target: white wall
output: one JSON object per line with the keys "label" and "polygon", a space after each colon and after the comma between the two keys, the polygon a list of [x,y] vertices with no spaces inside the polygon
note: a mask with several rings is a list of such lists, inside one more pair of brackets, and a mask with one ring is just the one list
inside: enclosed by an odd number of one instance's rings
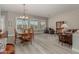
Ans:
{"label": "white wall", "polygon": [[[14,34],[14,30],[16,27],[16,18],[20,16],[21,16],[23,15],[18,13],[12,12],[2,12],[2,15],[5,16],[5,20],[6,28],[8,31],[9,35],[13,36]],[[31,18],[34,18],[35,20],[35,18],[39,20],[47,20],[47,18],[36,16],[31,15]]]}
{"label": "white wall", "polygon": [[65,12],[57,15],[55,16],[50,17],[48,23],[49,27],[56,29],[56,21],[60,21],[64,20],[66,22],[70,29],[74,28],[78,28],[79,30],[79,10],[75,10],[73,11]]}

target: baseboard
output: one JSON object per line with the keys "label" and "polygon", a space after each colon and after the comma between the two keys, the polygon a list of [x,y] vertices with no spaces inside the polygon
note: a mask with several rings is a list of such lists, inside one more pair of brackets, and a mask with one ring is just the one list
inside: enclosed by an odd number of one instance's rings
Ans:
{"label": "baseboard", "polygon": [[79,49],[72,48],[72,50],[79,53]]}

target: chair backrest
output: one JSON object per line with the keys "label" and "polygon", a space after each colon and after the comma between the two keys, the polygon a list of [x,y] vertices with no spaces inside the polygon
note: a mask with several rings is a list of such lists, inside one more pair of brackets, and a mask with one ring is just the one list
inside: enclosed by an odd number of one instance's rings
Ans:
{"label": "chair backrest", "polygon": [[32,27],[27,29],[26,28],[25,33],[27,33],[27,34],[26,38],[28,35],[28,38],[33,39],[34,37],[34,32]]}
{"label": "chair backrest", "polygon": [[21,36],[23,38],[18,38],[20,39],[24,38],[22,36],[23,34],[29,41],[33,41],[31,40],[34,39],[34,33],[33,28],[27,28],[29,29],[25,29],[23,33],[17,33],[16,29],[14,29],[15,35],[15,45],[16,43],[16,39],[17,39],[20,34]]}
{"label": "chair backrest", "polygon": [[29,28],[28,30],[28,34],[30,34],[33,39],[34,33],[33,28]]}
{"label": "chair backrest", "polygon": [[14,44],[10,43],[7,43],[6,46],[5,50],[5,54],[14,54],[15,52],[15,48]]}

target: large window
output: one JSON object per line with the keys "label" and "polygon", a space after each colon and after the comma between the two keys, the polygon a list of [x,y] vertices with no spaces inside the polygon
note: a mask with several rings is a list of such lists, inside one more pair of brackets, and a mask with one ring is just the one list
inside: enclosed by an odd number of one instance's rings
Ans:
{"label": "large window", "polygon": [[34,29],[34,31],[38,31],[39,29],[39,22],[36,20],[30,20],[29,25],[33,27]]}
{"label": "large window", "polygon": [[35,32],[39,32],[44,31],[44,30],[46,27],[46,20],[33,19],[23,20],[18,18],[16,21],[16,23],[17,27],[16,25],[17,29],[18,29],[22,28],[23,24],[26,28],[28,26],[32,26]]}

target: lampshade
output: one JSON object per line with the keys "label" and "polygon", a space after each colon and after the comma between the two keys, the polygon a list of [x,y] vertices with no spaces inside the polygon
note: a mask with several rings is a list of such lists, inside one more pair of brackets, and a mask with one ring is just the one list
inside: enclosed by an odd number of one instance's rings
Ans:
{"label": "lampshade", "polygon": [[65,32],[68,28],[67,24],[63,24],[62,26],[61,24],[61,28],[63,28],[62,31],[63,32]]}
{"label": "lampshade", "polygon": [[77,33],[79,33],[79,30],[77,30]]}
{"label": "lampshade", "polygon": [[67,24],[63,24],[62,26],[61,24],[61,28],[68,28],[68,25]]}

